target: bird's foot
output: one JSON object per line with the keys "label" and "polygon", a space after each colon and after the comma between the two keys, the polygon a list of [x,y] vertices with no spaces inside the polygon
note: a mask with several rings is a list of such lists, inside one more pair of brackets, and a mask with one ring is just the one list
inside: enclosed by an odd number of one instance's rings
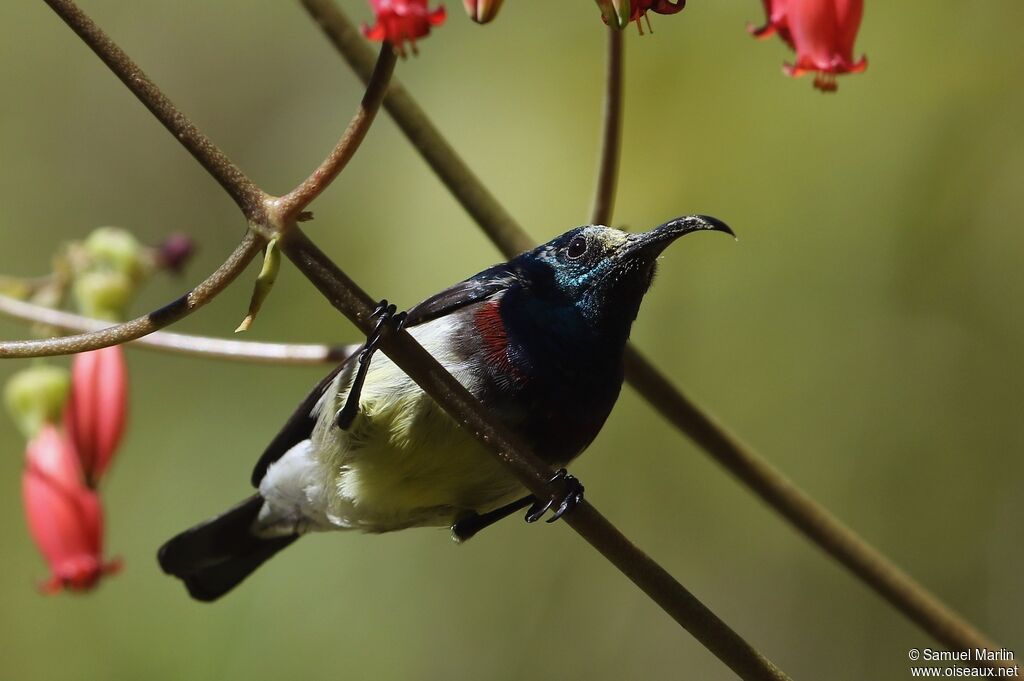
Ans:
{"label": "bird's foot", "polygon": [[567,513],[571,511],[584,499],[584,487],[580,481],[563,469],[559,469],[549,481],[550,484],[561,480],[565,483],[567,492],[560,500],[556,498],[545,500],[536,500],[528,510],[524,520],[529,523],[533,523],[540,519],[546,512],[557,504],[554,514],[546,522],[551,523],[557,520]]}
{"label": "bird's foot", "polygon": [[383,299],[377,306],[370,317],[378,319],[359,354],[357,371],[350,388],[344,405],[337,413],[335,420],[336,425],[343,430],[347,430],[353,423],[358,413],[361,393],[373,354],[377,349],[386,330],[392,333],[398,333],[404,326],[407,316],[407,312],[397,312],[396,306]]}

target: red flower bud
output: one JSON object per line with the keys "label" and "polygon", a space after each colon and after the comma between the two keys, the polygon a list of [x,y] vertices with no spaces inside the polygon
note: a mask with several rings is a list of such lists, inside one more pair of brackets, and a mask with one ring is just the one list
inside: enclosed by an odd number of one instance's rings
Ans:
{"label": "red flower bud", "polygon": [[194,253],[195,249],[195,244],[191,237],[183,233],[173,233],[163,240],[156,249],[156,261],[160,267],[175,274],[180,274]]}
{"label": "red flower bud", "polygon": [[[617,28],[624,28],[627,23],[635,21],[642,35],[641,17],[647,21],[648,29],[652,31],[647,12],[652,11],[658,14],[674,14],[684,9],[686,0],[597,0],[604,22]],[[626,11],[629,11],[628,17],[624,16]]]}
{"label": "red flower bud", "polygon": [[65,411],[65,423],[68,434],[78,454],[85,480],[89,486],[95,486],[110,464],[124,431],[127,409],[127,370],[122,349],[118,345],[78,354],[73,358],[70,398]]}
{"label": "red flower bud", "polygon": [[366,37],[375,41],[387,41],[404,57],[404,43],[408,41],[414,54],[417,53],[415,40],[429,34],[431,27],[441,25],[446,17],[445,8],[441,6],[434,10],[427,10],[427,0],[369,0],[378,22],[372,27],[363,24],[362,31]]}
{"label": "red flower bud", "polygon": [[631,20],[637,21],[649,11],[652,11],[658,14],[668,15],[677,13],[684,9],[686,0],[631,0]]}
{"label": "red flower bud", "polygon": [[817,72],[813,86],[823,91],[831,92],[837,89],[835,75],[862,72],[868,67],[865,57],[854,62],[853,49],[863,10],[863,0],[764,0],[767,19],[765,26],[750,31],[757,37],[765,37],[777,33],[797,54],[796,63],[783,65],[785,72],[794,78],[809,72]]}
{"label": "red flower bud", "polygon": [[70,440],[51,425],[46,425],[28,445],[26,450],[27,464],[23,476],[23,500],[30,533],[50,567],[51,577],[39,586],[44,592],[53,593],[63,588],[76,591],[85,591],[94,587],[102,575],[116,572],[120,567],[120,561],[103,562],[102,557],[103,529],[102,507],[95,492],[84,485],[77,455]]}

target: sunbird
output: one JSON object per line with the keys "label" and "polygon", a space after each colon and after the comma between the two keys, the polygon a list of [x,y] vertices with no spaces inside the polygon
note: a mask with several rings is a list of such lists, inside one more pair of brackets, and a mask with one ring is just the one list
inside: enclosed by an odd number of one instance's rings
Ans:
{"label": "sunbird", "polygon": [[[352,354],[316,386],[264,451],[251,477],[258,492],[226,512],[177,535],[161,547],[158,557],[162,570],[181,579],[193,598],[211,602],[230,591],[264,562],[307,532],[357,529],[377,533],[416,527],[450,526],[455,540],[466,540],[482,528],[529,505],[525,520],[533,523],[553,508],[552,522],[581,501],[584,487],[563,469],[595,439],[622,389],[624,349],[642,300],[653,281],[657,258],[671,242],[691,232],[711,230],[734,234],[726,224],[706,215],[680,217],[641,234],[598,225],[582,226],[448,288],[401,314],[382,301],[377,328],[360,350]],[[558,469],[569,492],[557,502],[535,500],[487,448],[449,416],[389,358],[372,354],[385,326],[405,329],[505,425],[516,431],[540,458]]]}

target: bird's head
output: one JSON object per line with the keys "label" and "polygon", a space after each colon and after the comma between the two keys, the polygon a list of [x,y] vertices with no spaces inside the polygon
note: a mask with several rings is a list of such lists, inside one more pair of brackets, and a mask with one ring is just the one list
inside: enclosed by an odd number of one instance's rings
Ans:
{"label": "bird's head", "polygon": [[644,233],[631,233],[599,225],[590,225],[576,228],[520,257],[531,271],[534,287],[549,289],[552,295],[569,300],[588,322],[612,332],[619,331],[626,335],[654,276],[657,258],[668,245],[683,235],[708,230],[734,234],[726,224],[712,217],[695,215],[677,218]]}

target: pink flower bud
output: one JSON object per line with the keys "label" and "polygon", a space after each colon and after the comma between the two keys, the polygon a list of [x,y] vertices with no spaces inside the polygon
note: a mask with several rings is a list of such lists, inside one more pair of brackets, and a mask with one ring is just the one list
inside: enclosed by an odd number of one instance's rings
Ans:
{"label": "pink flower bud", "polygon": [[784,65],[784,70],[789,76],[797,77],[809,72],[815,72],[814,88],[830,93],[837,89],[835,77],[840,74],[864,72],[868,64],[865,58],[854,61],[853,50],[863,11],[863,0],[764,0],[767,19],[765,26],[750,31],[757,37],[765,37],[776,33],[797,53],[796,63]]}
{"label": "pink flower bud", "polygon": [[429,34],[431,27],[441,25],[446,17],[444,6],[440,6],[434,10],[427,10],[427,0],[369,0],[378,22],[372,27],[363,24],[362,30],[365,36],[371,40],[388,42],[404,57],[404,42],[409,42],[414,53],[416,53],[415,40]]}
{"label": "pink flower bud", "polygon": [[24,506],[30,533],[50,567],[51,577],[39,586],[44,592],[53,593],[63,588],[76,591],[85,591],[94,587],[102,575],[116,572],[120,567],[120,561],[103,562],[102,557],[103,531],[102,507],[95,492],[84,485],[77,454],[72,443],[52,425],[46,425],[28,445],[26,452],[27,461],[22,481]]}
{"label": "pink flower bud", "polygon": [[127,370],[122,349],[118,345],[75,355],[73,360],[70,398],[65,413],[65,425],[69,436],[78,454],[86,483],[94,488],[110,464],[124,431],[127,411]]}

